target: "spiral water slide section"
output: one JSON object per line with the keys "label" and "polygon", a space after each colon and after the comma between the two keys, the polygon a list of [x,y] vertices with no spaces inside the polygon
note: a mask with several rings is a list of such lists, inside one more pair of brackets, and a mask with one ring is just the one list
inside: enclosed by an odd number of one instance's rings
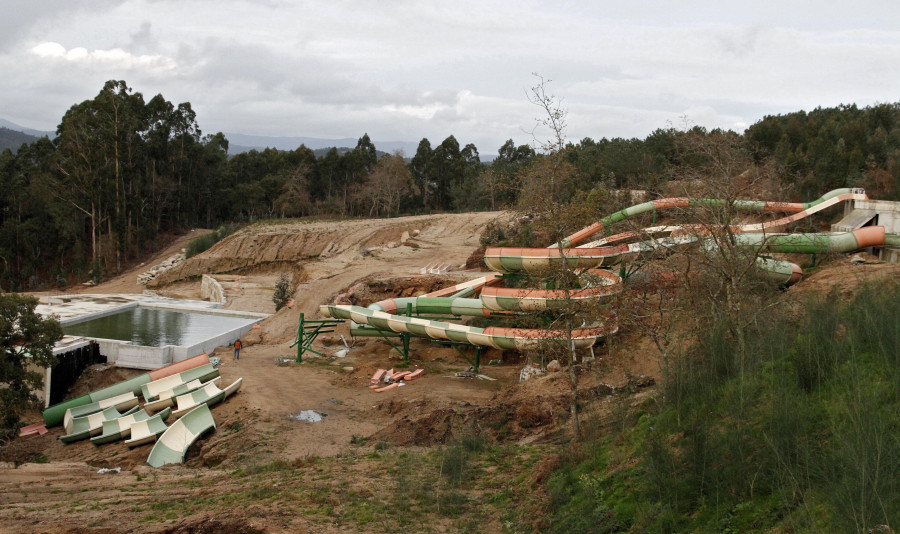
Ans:
{"label": "spiral water slide section", "polygon": [[[637,243],[590,248],[538,249],[512,248],[490,248],[486,250],[484,261],[493,270],[504,273],[548,271],[564,261],[573,269],[588,269],[646,258],[662,249],[672,249],[693,244],[705,238],[703,236],[689,235]],[[734,236],[735,246],[759,253],[793,253],[814,254],[851,252],[869,247],[896,246],[900,241],[898,234],[887,234],[883,226],[869,226],[851,232],[839,233],[788,234],[751,233],[739,233]],[[797,281],[797,267],[784,268],[787,263],[764,258],[761,268],[784,269],[768,273],[770,277],[783,283]]]}
{"label": "spiral water slide section", "polygon": [[[671,236],[635,243],[598,246],[599,243],[618,242],[641,234],[631,232],[573,248],[605,228],[639,214],[668,209],[696,206],[723,207],[726,201],[714,199],[669,198],[640,204],[620,211],[562,240],[562,251],[555,244],[545,249],[508,248],[488,248],[485,254],[485,264],[497,273],[537,272],[551,269],[563,262],[570,268],[595,274],[595,282],[584,289],[557,291],[497,287],[501,275],[492,274],[420,297],[389,299],[364,307],[347,305],[324,305],[319,308],[324,316],[352,320],[351,333],[355,335],[379,335],[405,333],[413,335],[505,349],[521,349],[531,347],[542,341],[567,339],[564,332],[547,330],[469,327],[446,322],[402,315],[434,314],[483,317],[557,309],[571,304],[572,300],[606,298],[621,291],[621,278],[602,267],[654,257],[665,251],[693,245],[704,238],[696,232],[689,234],[683,231],[693,226],[659,227],[648,229],[667,233]],[[868,198],[861,190],[835,189],[810,203],[792,203],[739,200],[733,204],[740,210],[750,212],[792,214],[775,220],[733,227],[733,231],[738,235],[737,246],[758,252],[794,252],[807,253],[848,252],[871,246],[882,246],[898,240],[897,236],[887,235],[882,227],[870,227],[843,234],[772,234],[768,232],[848,200]],[[788,284],[799,281],[803,271],[792,263],[760,257],[757,262],[767,276],[781,283]],[[576,346],[590,346],[600,337],[613,333],[618,329],[613,319],[603,324],[572,333]]]}
{"label": "spiral water slide section", "polygon": [[592,346],[598,338],[617,332],[617,324],[612,319],[594,326],[574,330],[570,338],[565,331],[492,327],[483,328],[456,324],[443,321],[403,315],[407,311],[416,315],[424,314],[487,317],[514,313],[558,308],[574,300],[605,298],[621,291],[621,281],[618,276],[601,270],[594,287],[565,291],[550,291],[494,287],[502,278],[497,274],[492,274],[459,284],[419,297],[387,299],[365,307],[346,305],[321,305],[320,312],[325,316],[351,320],[351,335],[362,336],[408,333],[415,336],[502,349],[526,349],[548,340],[570,340],[578,348]]}

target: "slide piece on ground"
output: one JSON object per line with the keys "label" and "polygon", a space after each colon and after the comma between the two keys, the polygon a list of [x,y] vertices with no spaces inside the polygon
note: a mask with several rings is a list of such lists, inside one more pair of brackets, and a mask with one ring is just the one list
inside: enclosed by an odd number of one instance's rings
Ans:
{"label": "slide piece on ground", "polygon": [[169,427],[157,440],[146,462],[153,467],[159,467],[166,464],[183,463],[185,455],[190,446],[205,433],[216,428],[215,422],[209,408],[206,404],[202,404],[187,413]]}
{"label": "slide piece on ground", "polygon": [[106,399],[129,392],[136,395],[141,393],[141,386],[146,383],[209,363],[209,356],[204,353],[199,355],[180,361],[150,372],[141,374],[135,377],[101,389],[82,396],[53,405],[44,410],[42,414],[47,426],[54,426],[63,423],[66,410]]}
{"label": "slide piece on ground", "polygon": [[141,385],[141,392],[146,402],[150,402],[157,399],[161,393],[195,380],[199,380],[203,382],[207,381],[219,375],[219,371],[210,362],[206,364],[175,374],[156,380]]}
{"label": "slide piece on ground", "polygon": [[[116,419],[104,421],[102,424],[102,434],[91,438],[91,442],[95,445],[100,445],[111,442],[130,437],[131,431],[131,427],[134,423],[147,420],[151,416],[143,409],[131,414],[120,417]],[[164,421],[168,416],[169,412],[164,410],[164,413],[159,414]]]}
{"label": "slide piece on ground", "polygon": [[209,382],[205,387],[184,395],[179,396],[175,398],[176,408],[172,415],[177,418],[182,416],[200,404],[205,404],[211,407],[221,402],[232,393],[238,390],[241,386],[242,378],[238,378],[236,381],[223,390],[218,387],[216,383]]}
{"label": "slide piece on ground", "polygon": [[132,424],[130,430],[131,438],[125,441],[126,445],[131,448],[156,441],[157,437],[167,430],[167,426],[165,421],[169,416],[171,412],[171,408],[167,408],[143,421],[139,421]]}
{"label": "slide piece on ground", "polygon": [[242,385],[243,377],[240,377],[224,389],[225,395],[225,399],[226,399],[233,394],[239,391]]}
{"label": "slide piece on ground", "polygon": [[115,407],[109,407],[100,412],[73,419],[72,425],[73,431],[58,438],[65,443],[70,443],[89,438],[87,437],[98,435],[102,430],[103,422],[116,419],[126,415],[129,415],[139,410],[137,405],[124,413],[120,413]]}
{"label": "slide piece on ground", "polygon": [[114,407],[121,412],[125,411],[139,404],[139,398],[132,392],[128,392],[117,396],[83,405],[67,409],[64,418],[63,425],[67,433],[72,433],[72,420],[78,417],[82,417],[99,412],[109,407]]}
{"label": "slide piece on ground", "polygon": [[165,408],[175,406],[175,397],[189,393],[204,387],[210,383],[218,383],[221,377],[218,376],[207,382],[202,382],[199,380],[193,380],[185,384],[180,385],[170,390],[167,390],[159,394],[157,400],[145,403],[143,408],[151,414],[155,413]]}

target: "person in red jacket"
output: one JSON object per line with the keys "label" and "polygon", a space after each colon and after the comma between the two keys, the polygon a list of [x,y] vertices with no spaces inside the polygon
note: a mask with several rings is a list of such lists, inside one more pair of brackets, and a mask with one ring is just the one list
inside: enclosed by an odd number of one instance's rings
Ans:
{"label": "person in red jacket", "polygon": [[233,347],[234,345],[234,359],[237,360],[239,359],[242,346],[240,339],[239,339],[234,342]]}

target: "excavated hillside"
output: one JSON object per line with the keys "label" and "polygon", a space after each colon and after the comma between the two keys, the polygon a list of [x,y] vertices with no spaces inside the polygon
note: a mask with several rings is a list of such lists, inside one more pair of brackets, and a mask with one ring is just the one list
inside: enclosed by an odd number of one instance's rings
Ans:
{"label": "excavated hillside", "polygon": [[[416,296],[479,274],[464,268],[488,223],[511,217],[499,212],[409,217],[383,220],[307,221],[251,225],[156,278],[151,289],[168,296],[199,298],[200,275],[211,274],[221,277],[229,309],[272,312],[274,281],[281,272],[291,276],[295,306],[275,313],[247,335],[240,360],[233,360],[229,346],[216,349],[224,385],[243,377],[242,391],[212,410],[218,428],[189,449],[185,464],[154,469],[145,464],[149,446],[130,449],[121,442],[97,447],[86,441],[63,445],[59,426],[45,435],[15,439],[0,448],[0,530],[22,532],[268,532],[541,531],[540,513],[546,510],[541,484],[556,462],[553,444],[567,437],[572,393],[568,373],[550,373],[519,383],[524,362],[520,353],[489,350],[482,355],[482,379],[465,372],[470,365],[456,349],[413,338],[409,369],[425,368],[425,376],[404,387],[378,394],[367,387],[375,369],[400,366],[401,358],[383,339],[351,339],[346,324],[321,337],[315,346],[324,356],[304,355],[304,364],[293,363],[297,350],[291,347],[301,314],[317,319],[319,304],[336,300],[363,305],[388,296]],[[597,360],[575,367],[586,430],[600,433],[635,416],[652,395],[660,375],[656,352],[649,341],[623,329],[611,345],[597,348]],[[874,263],[852,264],[841,256],[786,293],[827,292],[834,284],[849,292],[861,281],[898,277],[900,266]],[[478,446],[472,435],[496,446],[477,476],[464,484],[448,482],[443,470],[452,468],[453,442]],[[199,231],[187,235],[135,270],[85,291],[133,293],[145,289],[135,281],[141,272],[184,248]],[[132,376],[138,372],[97,365],[87,370],[71,394],[77,395]],[[520,514],[537,513],[534,524],[511,530],[501,519],[512,507],[514,497]],[[409,500],[437,502],[437,509],[410,509]],[[323,417],[319,423],[305,422],[300,416],[311,411]],[[99,474],[101,468],[120,469],[112,474]]]}

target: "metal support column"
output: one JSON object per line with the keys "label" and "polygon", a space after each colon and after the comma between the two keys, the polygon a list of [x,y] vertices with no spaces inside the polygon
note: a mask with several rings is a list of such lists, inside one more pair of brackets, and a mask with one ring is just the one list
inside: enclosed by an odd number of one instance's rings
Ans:
{"label": "metal support column", "polygon": [[300,316],[296,340],[289,347],[297,346],[297,356],[295,361],[302,364],[302,356],[304,352],[312,352],[320,356],[324,356],[322,353],[312,348],[312,344],[319,334],[335,332],[334,328],[345,321],[337,319],[321,320],[305,320],[305,314],[301,313]]}

